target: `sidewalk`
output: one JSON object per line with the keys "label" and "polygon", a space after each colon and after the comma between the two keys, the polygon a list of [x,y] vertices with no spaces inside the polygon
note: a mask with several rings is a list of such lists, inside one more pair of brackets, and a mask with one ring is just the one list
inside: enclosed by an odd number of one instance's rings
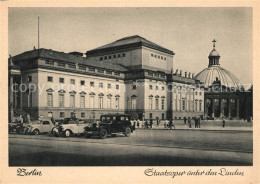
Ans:
{"label": "sidewalk", "polygon": [[[226,120],[225,126],[224,128],[221,120],[207,121],[201,121],[200,128],[195,128],[195,125],[193,120],[192,123],[192,128],[189,128],[188,123],[184,124],[184,121],[178,120],[176,121],[174,121],[175,129],[178,130],[205,130],[228,131],[253,131],[253,123],[243,122],[245,121],[239,120]],[[156,125],[156,123],[153,123],[153,128],[151,129],[164,129],[164,122],[161,121],[158,128]],[[143,128],[138,128],[141,129]]]}

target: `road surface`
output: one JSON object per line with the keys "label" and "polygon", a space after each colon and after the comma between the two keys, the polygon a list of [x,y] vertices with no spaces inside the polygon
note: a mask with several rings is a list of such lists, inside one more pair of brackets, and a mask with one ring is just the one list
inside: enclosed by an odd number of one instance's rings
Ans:
{"label": "road surface", "polygon": [[236,131],[186,130],[148,130],[138,129],[129,137],[119,135],[105,139],[100,139],[96,136],[89,139],[81,136],[76,136],[67,138],[63,137],[54,137],[48,134],[40,135],[25,135],[9,134],[9,165],[12,166],[216,166],[252,165],[253,139],[252,131]]}

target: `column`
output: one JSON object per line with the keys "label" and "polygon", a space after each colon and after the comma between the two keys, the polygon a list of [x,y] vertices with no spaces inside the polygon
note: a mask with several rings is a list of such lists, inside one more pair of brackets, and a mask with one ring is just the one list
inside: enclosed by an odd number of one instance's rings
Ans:
{"label": "column", "polygon": [[220,117],[224,116],[223,115],[223,99],[219,99],[220,101]]}
{"label": "column", "polygon": [[214,119],[215,115],[215,102],[213,97],[212,99],[212,116]]}
{"label": "column", "polygon": [[207,99],[204,99],[204,115],[207,116],[208,116],[208,110],[207,103]]}
{"label": "column", "polygon": [[181,112],[182,110],[182,87],[180,93],[180,98],[179,103],[180,101],[179,106]]}
{"label": "column", "polygon": [[228,98],[228,116],[230,119],[231,115],[231,100],[232,99]]}
{"label": "column", "polygon": [[13,102],[14,104],[13,95],[14,95],[13,92],[12,88],[13,86],[13,77],[10,73],[9,86],[9,109],[10,107],[9,111],[10,109],[10,115],[9,113],[10,117],[9,118],[11,119],[9,119],[12,123],[14,114],[13,109],[13,104],[14,106]]}
{"label": "column", "polygon": [[236,106],[237,114],[237,118],[239,118],[239,98],[237,98],[236,101]]}
{"label": "column", "polygon": [[195,107],[194,109],[195,105],[194,106],[195,102],[195,89],[193,89],[193,106],[192,110],[194,113],[194,111]]}

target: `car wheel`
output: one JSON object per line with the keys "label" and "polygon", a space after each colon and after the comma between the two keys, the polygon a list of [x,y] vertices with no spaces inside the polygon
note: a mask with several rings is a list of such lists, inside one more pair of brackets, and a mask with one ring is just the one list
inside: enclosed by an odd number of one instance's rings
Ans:
{"label": "car wheel", "polygon": [[41,132],[37,129],[36,128],[33,132],[34,135],[39,135],[40,133]]}
{"label": "car wheel", "polygon": [[107,135],[107,130],[105,129],[101,129],[99,136],[100,134],[100,138],[105,139]]}
{"label": "car wheel", "polygon": [[130,127],[126,127],[125,130],[125,131],[124,133],[126,137],[129,137],[131,135],[131,131]]}
{"label": "car wheel", "polygon": [[64,137],[70,137],[71,133],[70,130],[66,130],[64,135],[66,136]]}

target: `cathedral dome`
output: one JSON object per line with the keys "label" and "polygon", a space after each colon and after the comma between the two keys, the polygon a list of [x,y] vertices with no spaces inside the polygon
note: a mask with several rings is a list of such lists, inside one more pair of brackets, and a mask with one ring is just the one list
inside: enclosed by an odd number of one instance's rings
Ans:
{"label": "cathedral dome", "polygon": [[243,86],[240,83],[239,79],[233,74],[227,70],[219,66],[212,66],[208,68],[206,68],[199,73],[195,76],[195,79],[199,80],[204,83],[205,87],[208,87],[212,85],[214,81],[218,80],[221,81],[221,85],[222,85],[230,88],[239,89]]}
{"label": "cathedral dome", "polygon": [[214,49],[210,52],[209,57],[214,56],[220,56],[218,52]]}
{"label": "cathedral dome", "polygon": [[236,76],[227,70],[221,67],[220,66],[219,62],[220,56],[218,52],[217,52],[215,48],[215,44],[216,40],[215,39],[211,42],[213,42],[213,49],[210,53],[208,59],[209,57],[209,63],[208,68],[206,68],[199,73],[195,76],[195,79],[199,80],[204,83],[205,87],[211,87],[215,80],[216,81],[220,81],[221,85],[225,86],[229,88],[238,89],[243,89],[243,87],[240,83],[240,82]]}

